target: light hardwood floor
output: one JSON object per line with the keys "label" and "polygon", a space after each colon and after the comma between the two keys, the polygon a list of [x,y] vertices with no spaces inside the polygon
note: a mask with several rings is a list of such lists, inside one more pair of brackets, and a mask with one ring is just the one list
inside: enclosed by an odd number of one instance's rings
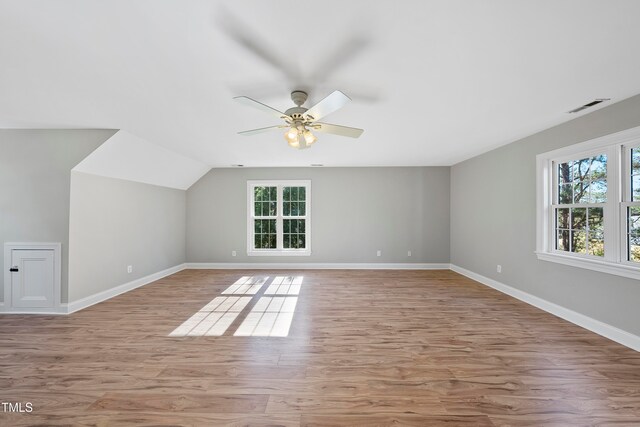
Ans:
{"label": "light hardwood floor", "polygon": [[[32,414],[0,413],[0,425],[293,425],[338,425],[493,426],[640,425],[640,354],[449,271],[279,271],[187,270],[69,316],[0,315],[0,402],[32,402]],[[275,277],[303,277],[288,337],[233,336]],[[255,294],[222,336],[197,336],[168,336],[243,276],[269,277],[267,283]]]}

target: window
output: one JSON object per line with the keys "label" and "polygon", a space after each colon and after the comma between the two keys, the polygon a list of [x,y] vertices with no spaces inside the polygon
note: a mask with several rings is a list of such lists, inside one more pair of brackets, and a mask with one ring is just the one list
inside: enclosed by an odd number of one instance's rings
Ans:
{"label": "window", "polygon": [[539,259],[571,265],[634,278],[640,278],[640,128],[632,129],[538,155],[537,160],[537,244],[536,252]]}
{"label": "window", "polygon": [[248,255],[310,255],[310,227],[311,210],[310,201],[311,182],[306,181],[248,181],[247,189],[248,193],[248,223],[247,227]]}
{"label": "window", "polygon": [[555,203],[553,207],[555,223],[555,250],[579,254],[587,254],[600,257],[604,257],[603,211],[606,202],[607,188],[606,172],[607,158],[606,154],[600,154],[595,156],[576,160],[571,160],[559,163],[553,162],[558,167],[554,172]]}

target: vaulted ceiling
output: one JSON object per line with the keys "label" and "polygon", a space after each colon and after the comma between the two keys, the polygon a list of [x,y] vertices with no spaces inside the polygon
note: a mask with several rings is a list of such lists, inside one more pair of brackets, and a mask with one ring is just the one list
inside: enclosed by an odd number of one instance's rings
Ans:
{"label": "vaulted ceiling", "polygon": [[[215,168],[239,164],[250,166],[300,166],[449,165],[578,116],[566,112],[596,98],[611,98],[609,104],[640,93],[640,24],[640,0],[552,0],[328,1],[254,0],[250,1],[76,0],[36,1],[0,0],[0,127],[29,128],[114,128]],[[288,94],[294,89],[309,90],[311,105],[338,88],[354,100],[325,121],[366,129],[360,140],[322,134],[312,149],[296,151],[288,147],[280,131],[245,137],[237,131],[279,124],[269,116],[232,101],[233,96],[246,95],[283,110],[293,106]]]}

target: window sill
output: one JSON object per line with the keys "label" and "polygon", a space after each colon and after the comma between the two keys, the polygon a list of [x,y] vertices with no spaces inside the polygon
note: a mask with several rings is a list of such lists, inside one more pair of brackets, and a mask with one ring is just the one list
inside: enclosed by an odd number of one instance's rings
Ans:
{"label": "window sill", "polygon": [[580,268],[583,268],[600,272],[635,279],[640,279],[640,266],[636,267],[631,265],[621,264],[603,260],[581,258],[554,253],[542,252],[535,252],[539,260],[548,261]]}
{"label": "window sill", "polygon": [[308,250],[251,250],[247,252],[247,256],[310,256],[312,251]]}

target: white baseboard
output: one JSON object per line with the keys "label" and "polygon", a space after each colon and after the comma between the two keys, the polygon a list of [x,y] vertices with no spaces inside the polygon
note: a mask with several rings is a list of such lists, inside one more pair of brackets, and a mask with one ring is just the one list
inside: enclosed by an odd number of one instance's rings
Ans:
{"label": "white baseboard", "polygon": [[118,286],[89,296],[66,304],[66,308],[65,313],[72,313],[88,307],[134,289],[145,285],[165,277],[176,273],[185,269],[186,264],[185,263],[157,272]]}
{"label": "white baseboard", "polygon": [[277,269],[297,270],[318,269],[341,269],[350,270],[365,269],[378,270],[382,269],[387,270],[450,270],[450,263],[186,263],[186,269],[268,269],[272,270]]}
{"label": "white baseboard", "polygon": [[24,314],[47,315],[66,315],[67,313],[65,304],[61,304],[61,306],[57,308],[53,308],[49,307],[47,308],[18,308],[8,309],[8,311],[4,311],[4,304],[0,306],[0,314]]}
{"label": "white baseboard", "polygon": [[608,324],[543,299],[499,282],[453,264],[450,269],[469,278],[538,308],[570,322],[625,346],[640,352],[640,336],[635,335]]}

